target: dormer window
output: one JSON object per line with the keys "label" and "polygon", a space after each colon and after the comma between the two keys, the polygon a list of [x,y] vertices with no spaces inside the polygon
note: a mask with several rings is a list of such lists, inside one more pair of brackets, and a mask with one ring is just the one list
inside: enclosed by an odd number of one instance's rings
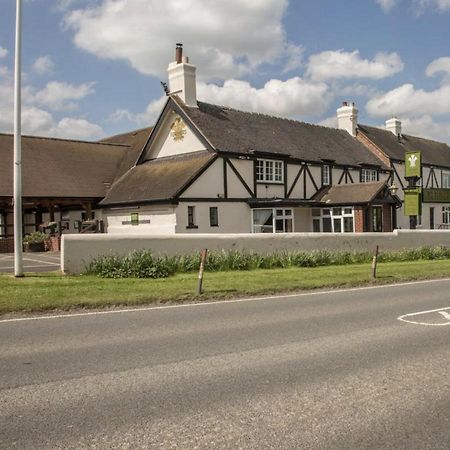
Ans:
{"label": "dormer window", "polygon": [[374,182],[378,181],[378,171],[375,169],[361,169],[361,182],[363,183]]}
{"label": "dormer window", "polygon": [[275,160],[258,159],[256,163],[256,181],[260,183],[280,183],[280,184],[284,182],[284,178],[283,161]]}
{"label": "dormer window", "polygon": [[322,168],[322,186],[329,186],[331,183],[331,170],[330,165],[323,165]]}

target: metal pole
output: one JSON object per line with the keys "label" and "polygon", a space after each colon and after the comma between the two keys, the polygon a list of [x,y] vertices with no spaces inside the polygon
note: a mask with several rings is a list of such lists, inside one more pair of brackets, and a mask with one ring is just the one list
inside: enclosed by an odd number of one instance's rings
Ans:
{"label": "metal pole", "polygon": [[21,277],[23,274],[22,219],[22,180],[21,135],[21,33],[22,11],[22,0],[16,0],[16,23],[15,46],[15,74],[14,97],[14,273],[16,277]]}

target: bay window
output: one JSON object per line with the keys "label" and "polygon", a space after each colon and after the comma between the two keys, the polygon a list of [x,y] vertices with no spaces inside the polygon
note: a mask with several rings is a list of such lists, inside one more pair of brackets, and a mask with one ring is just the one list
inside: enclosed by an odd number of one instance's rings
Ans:
{"label": "bay window", "polygon": [[276,208],[278,209],[267,208],[262,209],[253,209],[252,212],[253,219],[252,224],[252,233],[282,233],[293,232],[293,213],[292,209]]}
{"label": "bay window", "polygon": [[353,207],[336,207],[332,208],[313,208],[312,210],[313,232],[333,232],[337,233],[352,232],[354,231],[354,220]]}

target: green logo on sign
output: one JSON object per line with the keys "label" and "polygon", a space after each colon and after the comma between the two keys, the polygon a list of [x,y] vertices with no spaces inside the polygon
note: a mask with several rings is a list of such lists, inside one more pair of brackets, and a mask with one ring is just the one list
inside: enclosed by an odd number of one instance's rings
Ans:
{"label": "green logo on sign", "polygon": [[414,177],[421,177],[421,152],[405,152],[405,178]]}

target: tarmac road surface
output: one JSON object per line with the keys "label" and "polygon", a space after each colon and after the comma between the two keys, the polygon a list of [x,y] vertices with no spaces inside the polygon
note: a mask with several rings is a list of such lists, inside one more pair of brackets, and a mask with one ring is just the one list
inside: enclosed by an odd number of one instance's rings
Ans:
{"label": "tarmac road surface", "polygon": [[450,449],[450,280],[246,300],[166,307],[20,320],[0,320],[0,447],[6,449],[78,448],[233,449]]}

